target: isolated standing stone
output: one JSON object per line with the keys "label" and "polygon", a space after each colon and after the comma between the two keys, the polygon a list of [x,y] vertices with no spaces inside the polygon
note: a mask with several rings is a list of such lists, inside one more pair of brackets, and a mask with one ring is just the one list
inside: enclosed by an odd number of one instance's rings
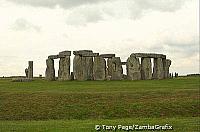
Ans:
{"label": "isolated standing stone", "polygon": [[153,73],[153,79],[163,79],[164,77],[164,71],[162,58],[154,58],[154,62]]}
{"label": "isolated standing stone", "polygon": [[28,78],[31,79],[33,78],[33,61],[29,61],[28,64]]}
{"label": "isolated standing stone", "polygon": [[145,80],[152,79],[152,69],[151,62],[151,58],[143,58],[142,56],[141,61],[141,76],[142,80]]}
{"label": "isolated standing stone", "polygon": [[54,60],[49,58],[49,59],[46,60],[46,64],[47,66],[45,74],[47,80],[51,81],[55,80],[55,71],[54,64]]}
{"label": "isolated standing stone", "polygon": [[127,65],[126,63],[127,69],[127,79],[130,80],[140,80],[141,78],[141,72],[140,68],[141,70],[140,65],[139,58],[137,58],[133,56],[129,57],[127,60]]}
{"label": "isolated standing stone", "polygon": [[106,74],[106,63],[104,58],[103,57],[97,56],[98,57],[94,57],[93,73],[94,80],[105,80]]}
{"label": "isolated standing stone", "polygon": [[70,56],[66,56],[61,58],[60,57],[59,63],[58,78],[58,80],[70,80]]}

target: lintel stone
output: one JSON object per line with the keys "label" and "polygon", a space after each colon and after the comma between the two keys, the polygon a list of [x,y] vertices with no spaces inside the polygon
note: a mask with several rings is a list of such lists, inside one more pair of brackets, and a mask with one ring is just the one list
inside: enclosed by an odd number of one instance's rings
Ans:
{"label": "lintel stone", "polygon": [[71,51],[61,51],[63,52],[59,52],[59,57],[62,56],[60,57],[65,56],[71,56]]}
{"label": "lintel stone", "polygon": [[132,52],[131,57],[137,57],[150,58],[161,58],[165,59],[166,57],[167,56],[162,54],[148,53],[133,53]]}
{"label": "lintel stone", "polygon": [[52,55],[48,56],[48,59],[58,59],[59,57],[59,55]]}
{"label": "lintel stone", "polygon": [[101,54],[100,57],[106,58],[110,58],[115,57],[115,54]]}

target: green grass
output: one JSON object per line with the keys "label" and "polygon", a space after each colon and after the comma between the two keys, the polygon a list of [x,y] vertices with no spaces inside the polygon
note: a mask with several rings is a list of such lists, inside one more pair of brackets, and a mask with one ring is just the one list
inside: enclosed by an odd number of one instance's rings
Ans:
{"label": "green grass", "polygon": [[6,121],[0,122],[0,131],[5,132],[9,131],[26,132],[46,131],[55,132],[59,131],[68,132],[85,132],[96,131],[95,129],[95,125],[101,125],[99,126],[106,125],[116,125],[114,126],[123,125],[131,125],[135,124],[140,125],[157,125],[155,124],[163,125],[168,124],[173,126],[173,132],[198,132],[200,124],[199,122],[199,118],[164,118],[166,119],[160,118],[136,118],[132,119],[126,118],[127,119],[123,119],[107,120],[109,119],[101,120],[59,120],[39,121]]}
{"label": "green grass", "polygon": [[[190,130],[192,131],[197,130],[197,124],[199,120],[200,109],[199,98],[199,77],[179,77],[181,78],[162,80],[151,80],[129,81],[70,81],[62,82],[56,81],[50,82],[38,79],[32,82],[12,82],[8,79],[0,79],[0,130],[10,131],[11,129],[15,129],[18,131],[34,131],[34,129],[41,130],[53,131],[57,129],[60,131],[64,130],[71,131],[71,130],[78,131],[82,129],[86,131],[94,129],[94,124],[99,122],[103,124],[104,122],[109,124],[122,123],[159,123],[168,122],[177,126],[177,131],[181,130],[181,126],[185,126],[184,131]],[[183,125],[188,124],[189,126]]]}

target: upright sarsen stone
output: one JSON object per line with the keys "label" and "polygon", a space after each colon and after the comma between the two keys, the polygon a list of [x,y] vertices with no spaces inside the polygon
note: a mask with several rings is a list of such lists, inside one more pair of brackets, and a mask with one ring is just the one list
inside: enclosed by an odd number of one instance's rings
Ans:
{"label": "upright sarsen stone", "polygon": [[111,80],[122,80],[123,78],[123,72],[122,65],[120,57],[111,57],[113,58],[109,58],[108,61],[108,75],[112,76],[111,77]]}
{"label": "upright sarsen stone", "polygon": [[66,80],[70,80],[71,79],[70,74],[70,56],[67,56],[60,58],[59,63],[58,78],[58,80],[62,80],[62,81]]}
{"label": "upright sarsen stone", "polygon": [[77,51],[74,51],[73,53],[75,56],[73,62],[73,66],[74,76],[76,80],[93,80],[93,58],[94,56],[98,56],[99,55],[98,53],[94,53],[90,50],[81,50]]}
{"label": "upright sarsen stone", "polygon": [[139,58],[137,58],[133,56],[132,56],[128,58],[127,61],[126,68],[127,66],[127,79],[130,80],[141,80],[141,70],[140,65]]}
{"label": "upright sarsen stone", "polygon": [[142,57],[141,60],[141,76],[142,80],[147,80],[152,79],[152,69],[151,62],[151,58],[146,58]]}
{"label": "upright sarsen stone", "polygon": [[94,58],[93,73],[94,80],[105,80],[106,74],[106,62],[104,58],[99,56],[95,57]]}
{"label": "upright sarsen stone", "polygon": [[93,80],[93,57],[81,57],[82,59],[81,58],[82,62],[83,74],[83,80]]}
{"label": "upright sarsen stone", "polygon": [[46,69],[45,76],[47,80],[51,81],[55,80],[55,74],[54,61],[53,59],[48,58],[46,61],[47,68]]}
{"label": "upright sarsen stone", "polygon": [[114,57],[112,58],[113,64],[113,70],[111,78],[111,80],[122,80],[123,78],[123,70],[121,61],[120,57]]}
{"label": "upright sarsen stone", "polygon": [[28,78],[31,79],[33,78],[33,61],[29,61],[28,64]]}
{"label": "upright sarsen stone", "polygon": [[164,71],[162,58],[154,58],[154,62],[153,73],[153,79],[163,79],[164,77]]}
{"label": "upright sarsen stone", "polygon": [[169,68],[171,64],[171,60],[167,59],[165,59],[163,60],[164,74],[164,78],[170,78],[169,69]]}
{"label": "upright sarsen stone", "polygon": [[81,56],[77,55],[76,54],[73,60],[73,67],[74,79],[77,80],[83,80],[83,71],[82,64],[82,60]]}

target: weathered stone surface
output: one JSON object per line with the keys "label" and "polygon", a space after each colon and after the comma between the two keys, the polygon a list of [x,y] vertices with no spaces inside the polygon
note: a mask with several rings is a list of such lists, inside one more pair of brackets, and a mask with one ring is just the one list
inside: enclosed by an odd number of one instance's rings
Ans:
{"label": "weathered stone surface", "polygon": [[82,54],[83,57],[94,57],[99,56],[99,53],[89,53],[85,54]]}
{"label": "weathered stone surface", "polygon": [[142,80],[147,80],[152,79],[152,71],[151,58],[141,58],[141,76]]}
{"label": "weathered stone surface", "polygon": [[94,58],[93,74],[94,80],[105,80],[106,76],[106,63],[105,59],[99,56],[95,57]]}
{"label": "weathered stone surface", "polygon": [[58,80],[64,81],[65,80],[70,80],[71,79],[70,74],[70,56],[65,56],[65,58],[60,58],[59,65],[58,76]]}
{"label": "weathered stone surface", "polygon": [[26,78],[28,78],[28,68],[26,68],[25,71]]}
{"label": "weathered stone surface", "polygon": [[164,77],[164,71],[162,58],[154,58],[154,62],[153,73],[153,79],[163,79]]}
{"label": "weathered stone surface", "polygon": [[93,53],[93,51],[91,50],[81,50],[77,51],[73,51],[73,54],[76,55],[85,55]]}
{"label": "weathered stone surface", "polygon": [[91,50],[81,50],[77,51],[73,51],[74,56],[75,55],[78,55],[82,57],[92,57],[99,56],[99,53],[93,53],[93,51]]}
{"label": "weathered stone surface", "polygon": [[33,61],[29,61],[28,64],[28,78],[31,79],[33,78]]}
{"label": "weathered stone surface", "polygon": [[110,62],[111,60],[111,80],[122,80],[123,78],[123,71],[121,63],[121,61],[120,57],[115,57],[111,58]]}
{"label": "weathered stone surface", "polygon": [[93,57],[82,57],[82,62],[83,68],[82,66],[83,70],[83,76],[84,80],[93,80]]}
{"label": "weathered stone surface", "polygon": [[55,80],[55,74],[54,61],[53,59],[47,59],[46,62],[47,68],[46,69],[45,76],[47,80],[51,81]]}
{"label": "weathered stone surface", "polygon": [[169,68],[171,64],[171,60],[167,59],[163,59],[162,62],[163,60],[164,73],[164,78],[170,78],[169,69]]}
{"label": "weathered stone surface", "polygon": [[67,56],[71,56],[71,51],[61,51],[63,52],[59,52],[59,55]]}
{"label": "weathered stone surface", "polygon": [[127,66],[126,64],[127,68],[127,79],[130,80],[141,80],[141,69],[140,65],[139,58],[133,57],[129,57],[127,60]]}
{"label": "weathered stone surface", "polygon": [[150,58],[164,58],[165,60],[166,56],[166,55],[161,54],[149,53],[133,53],[132,52],[131,57],[137,57]]}
{"label": "weathered stone surface", "polygon": [[101,54],[100,56],[104,58],[110,58],[115,57],[115,54]]}
{"label": "weathered stone surface", "polygon": [[75,55],[73,62],[73,64],[74,78],[77,80],[93,80],[93,57],[83,57],[79,55]]}
{"label": "weathered stone surface", "polygon": [[83,80],[83,71],[82,64],[82,60],[81,56],[77,55],[76,54],[73,60],[73,65],[74,79],[77,80]]}
{"label": "weathered stone surface", "polygon": [[48,56],[48,59],[58,59],[59,57],[59,55],[52,55]]}

